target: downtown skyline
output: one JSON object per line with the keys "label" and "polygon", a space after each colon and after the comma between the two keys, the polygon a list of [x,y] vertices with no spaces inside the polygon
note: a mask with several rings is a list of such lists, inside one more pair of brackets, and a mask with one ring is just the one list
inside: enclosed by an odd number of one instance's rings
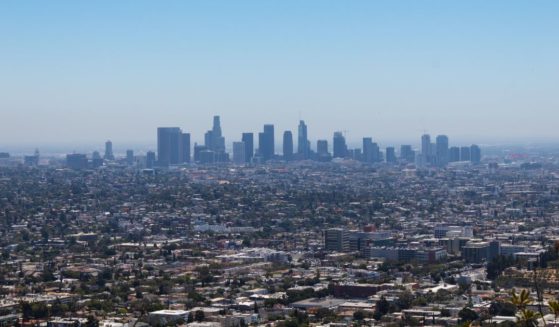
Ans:
{"label": "downtown skyline", "polygon": [[147,132],[158,126],[187,126],[193,135],[202,135],[208,114],[218,113],[224,121],[224,135],[233,136],[248,130],[258,130],[263,123],[273,122],[278,130],[294,130],[299,119],[313,123],[309,133],[319,138],[327,138],[333,130],[349,130],[348,141],[358,141],[361,135],[373,134],[389,143],[408,143],[423,132],[452,134],[454,140],[466,143],[503,144],[535,142],[556,142],[558,66],[559,23],[556,19],[558,2],[544,0],[537,5],[511,1],[428,2],[352,1],[346,2],[309,1],[304,3],[292,1],[248,2],[242,1],[192,2],[170,1],[163,5],[147,1],[87,3],[62,1],[26,3],[7,1],[0,3],[0,37],[4,40],[0,58],[0,111],[4,128],[0,129],[0,146],[24,145],[41,147],[71,142],[78,145],[92,145],[109,138],[117,144],[152,144],[152,136]]}

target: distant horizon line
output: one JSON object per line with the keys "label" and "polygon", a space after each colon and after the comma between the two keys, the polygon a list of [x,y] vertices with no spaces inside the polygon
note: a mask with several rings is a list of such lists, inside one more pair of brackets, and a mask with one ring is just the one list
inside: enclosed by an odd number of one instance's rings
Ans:
{"label": "distant horizon line", "polygon": [[[67,142],[23,143],[0,144],[0,152],[7,152],[13,155],[23,155],[28,154],[36,149],[45,154],[87,153],[95,151],[100,151],[104,149],[104,142],[110,139],[106,139],[100,142],[77,142],[75,143]],[[525,139],[521,140],[504,142],[470,142],[462,141],[454,143],[449,141],[450,147],[455,146],[468,146],[475,144],[483,148],[513,148],[518,147],[522,148],[555,147],[559,148],[559,140],[541,138]],[[126,150],[132,150],[141,152],[153,151],[157,151],[157,142],[124,142],[116,143],[112,140],[113,146],[113,150],[115,154],[125,154]],[[386,142],[380,142],[381,149],[388,147],[394,147],[398,151],[400,146],[405,145],[411,145],[415,150],[421,147],[420,141],[410,142],[396,141],[392,142],[388,141]],[[346,140],[348,147],[353,148],[360,148],[362,144],[360,140],[355,140]],[[309,140],[316,148],[316,141],[324,139],[322,138]],[[275,150],[282,150],[281,142],[277,142]],[[232,146],[226,146],[228,152],[232,151]],[[445,134],[430,134],[431,136],[436,135],[447,135]],[[226,144],[232,145],[234,141],[231,141]],[[195,143],[204,144],[200,142],[193,142],[192,147]],[[451,140],[454,138],[448,136]],[[329,139],[329,148],[331,143]]]}

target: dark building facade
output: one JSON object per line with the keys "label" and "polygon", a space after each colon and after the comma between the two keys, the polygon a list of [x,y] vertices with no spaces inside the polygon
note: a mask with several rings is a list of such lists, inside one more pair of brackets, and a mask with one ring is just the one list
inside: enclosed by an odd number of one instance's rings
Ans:
{"label": "dark building facade", "polygon": [[292,132],[290,131],[285,131],[283,135],[283,156],[284,160],[289,161],[293,159],[293,153],[294,149],[293,148],[293,139]]}
{"label": "dark building facade", "polygon": [[449,141],[448,136],[444,135],[438,135],[436,138],[436,164],[441,167],[443,167],[447,165],[449,161]]}
{"label": "dark building facade", "polygon": [[259,133],[259,152],[261,157],[263,161],[267,161],[273,158],[275,154],[274,130],[274,124],[266,124],[262,133]]}
{"label": "dark building facade", "polygon": [[244,144],[245,148],[244,152],[245,158],[245,162],[249,163],[252,162],[252,159],[254,155],[254,133],[250,133],[246,132],[248,133],[242,133],[242,141]]}
{"label": "dark building facade", "polygon": [[343,136],[342,132],[335,132],[333,138],[333,157],[336,158],[343,158],[347,157],[348,153],[348,149],[346,143],[345,137]]}

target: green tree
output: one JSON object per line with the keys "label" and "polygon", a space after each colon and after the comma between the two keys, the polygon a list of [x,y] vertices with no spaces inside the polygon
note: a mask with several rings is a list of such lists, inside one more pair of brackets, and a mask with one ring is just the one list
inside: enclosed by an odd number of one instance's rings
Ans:
{"label": "green tree", "polygon": [[480,317],[479,316],[476,312],[471,309],[467,307],[464,307],[458,314],[459,318],[464,322],[472,322],[478,319]]}
{"label": "green tree", "polygon": [[201,310],[197,310],[194,315],[194,319],[195,321],[200,322],[204,321],[205,317],[205,315],[203,311]]}

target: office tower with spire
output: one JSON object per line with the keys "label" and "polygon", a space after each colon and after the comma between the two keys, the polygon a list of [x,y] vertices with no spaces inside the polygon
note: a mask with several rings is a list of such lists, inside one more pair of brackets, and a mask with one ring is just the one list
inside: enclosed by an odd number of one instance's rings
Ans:
{"label": "office tower with spire", "polygon": [[298,143],[297,152],[300,158],[304,159],[308,159],[310,155],[310,146],[307,133],[307,126],[303,120],[300,120],[298,128]]}
{"label": "office tower with spire", "polygon": [[293,141],[293,136],[291,131],[285,131],[283,135],[283,156],[284,160],[288,161],[293,160],[293,153],[294,151],[293,146],[294,148]]}
{"label": "office tower with spire", "polygon": [[112,142],[109,140],[105,142],[105,148],[104,159],[107,160],[114,160],[113,147]]}
{"label": "office tower with spire", "polygon": [[245,157],[245,162],[249,163],[253,161],[252,160],[254,153],[254,133],[250,133],[246,132],[248,133],[242,133],[242,142],[244,143],[245,147],[245,153],[244,151]]}
{"label": "office tower with spire", "polygon": [[220,116],[214,116],[213,118],[213,122],[212,133],[213,141],[212,139],[213,150],[217,152],[224,152],[225,150],[225,140],[222,134],[222,131],[220,123]]}

